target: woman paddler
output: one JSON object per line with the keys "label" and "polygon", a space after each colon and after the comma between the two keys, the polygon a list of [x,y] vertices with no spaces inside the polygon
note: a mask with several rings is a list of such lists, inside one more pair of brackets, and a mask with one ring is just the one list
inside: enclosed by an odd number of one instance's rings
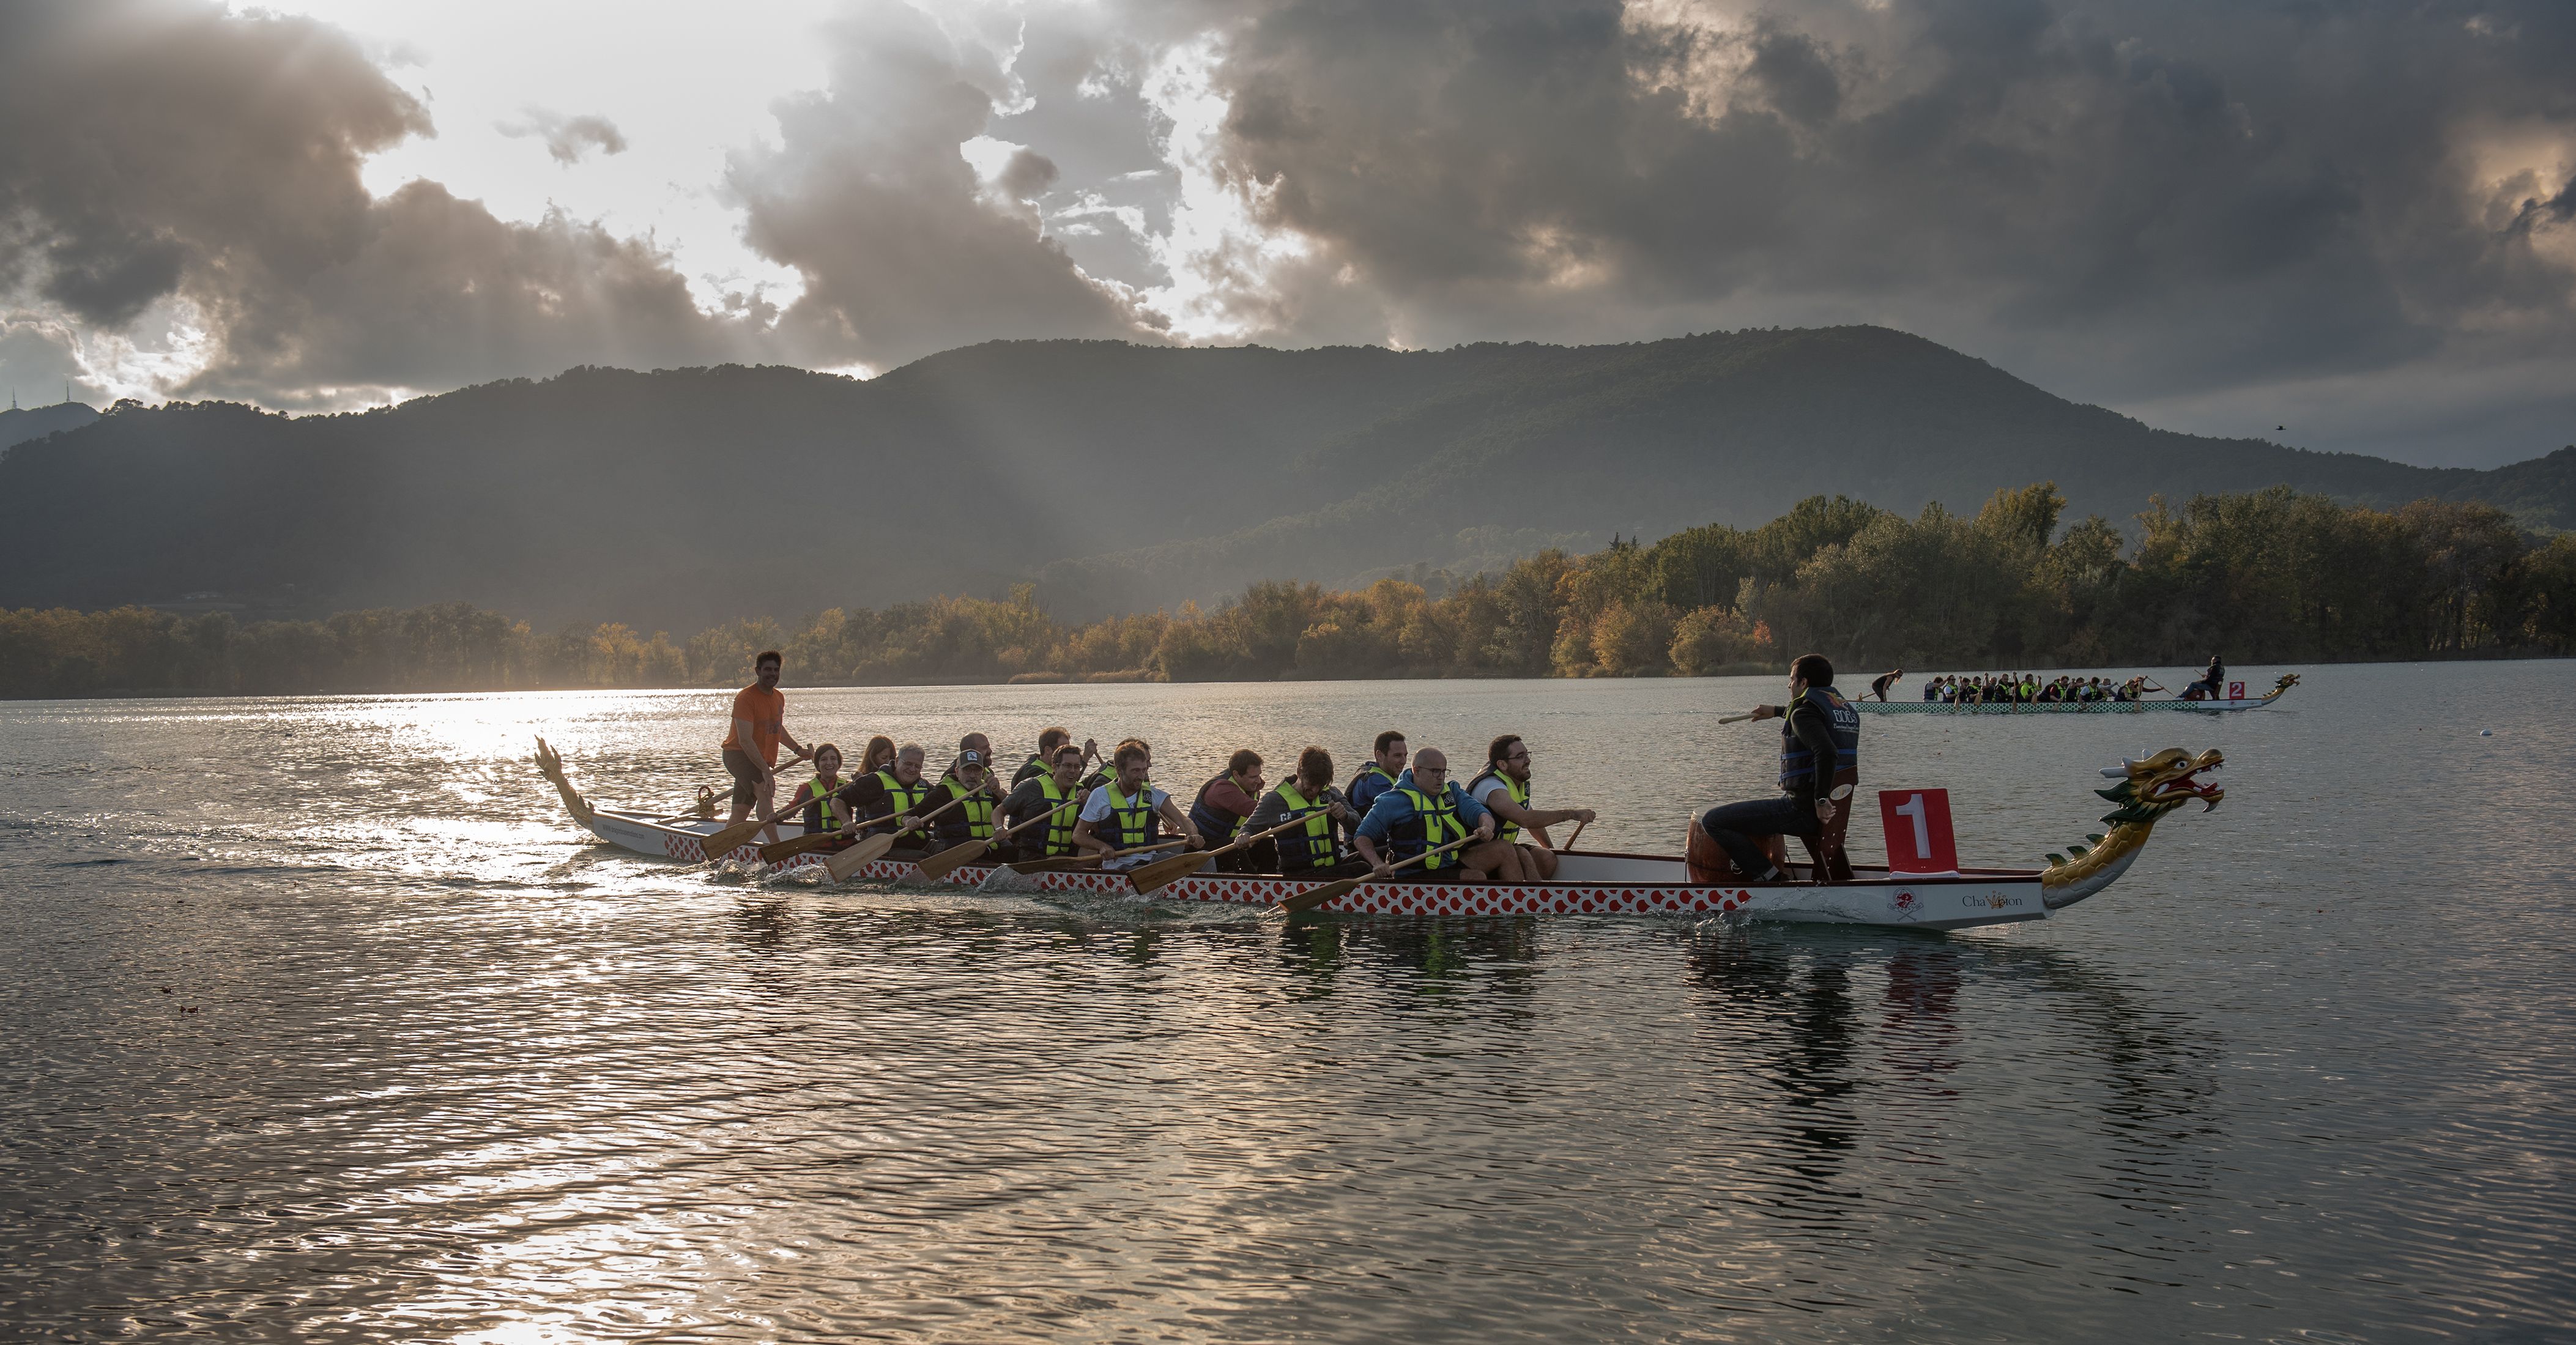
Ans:
{"label": "woman paddler", "polygon": [[[817,774],[799,790],[797,797],[802,805],[802,824],[807,835],[827,830],[837,831],[855,819],[849,805],[837,797],[844,783],[840,776],[842,756],[836,745],[824,742],[811,751]],[[856,842],[836,841],[831,848],[840,849]]]}

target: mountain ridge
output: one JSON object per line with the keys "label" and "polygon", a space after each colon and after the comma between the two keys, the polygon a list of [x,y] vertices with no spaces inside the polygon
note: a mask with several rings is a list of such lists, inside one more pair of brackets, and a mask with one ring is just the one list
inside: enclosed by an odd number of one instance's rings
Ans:
{"label": "mountain ridge", "polygon": [[0,453],[0,606],[221,605],[265,616],[462,599],[548,621],[610,618],[648,629],[949,594],[994,595],[1031,580],[1049,608],[1075,616],[1215,599],[1262,577],[1344,583],[1413,566],[1483,569],[1546,544],[1594,547],[1614,533],[1656,535],[1708,522],[1759,523],[1811,494],[1845,494],[1912,514],[1929,500],[1970,512],[1996,489],[2056,480],[2075,518],[2101,512],[2123,526],[2149,499],[2284,485],[2385,508],[2424,496],[2489,499],[2535,529],[2576,527],[2576,447],[2496,469],[2437,468],[2166,431],[2051,395],[1984,361],[1884,327],[1726,332],[1602,347],[1485,343],[1432,352],[1375,348],[1155,347],[1103,341],[997,341],[936,354],[868,381],[777,366],[635,371],[580,367],[545,380],[507,379],[365,412],[291,418],[229,403],[133,407]]}

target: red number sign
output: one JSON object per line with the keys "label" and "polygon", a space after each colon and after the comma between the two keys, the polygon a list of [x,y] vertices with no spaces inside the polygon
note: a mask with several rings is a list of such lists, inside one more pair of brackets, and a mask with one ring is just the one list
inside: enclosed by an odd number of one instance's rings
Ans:
{"label": "red number sign", "polygon": [[2241,700],[2245,698],[2245,683],[2241,681],[2230,681],[2228,688],[2228,700]]}
{"label": "red number sign", "polygon": [[1958,866],[1949,805],[1945,789],[1885,790],[1878,792],[1890,871],[1900,874],[1945,874],[1957,872]]}

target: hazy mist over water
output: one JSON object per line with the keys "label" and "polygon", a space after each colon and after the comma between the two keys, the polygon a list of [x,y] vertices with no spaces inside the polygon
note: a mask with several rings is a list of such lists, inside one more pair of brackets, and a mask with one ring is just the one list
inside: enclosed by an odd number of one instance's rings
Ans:
{"label": "hazy mist over water", "polygon": [[[1873,718],[1864,723],[1864,787],[1947,786],[1966,860],[2020,865],[2099,828],[2098,767],[2166,745],[2225,750],[2224,806],[2171,814],[2132,874],[2106,894],[2039,924],[1953,936],[1624,918],[1264,923],[1232,910],[736,882],[592,843],[526,760],[543,732],[595,802],[681,809],[715,764],[725,692],[0,703],[0,1336],[517,1341],[619,1339],[2081,1339],[2546,1340],[2576,1317],[2576,1027],[2571,1022],[2571,663],[2312,667],[2282,707],[2230,717]],[[1690,810],[1768,791],[1776,731],[1714,720],[1781,691],[1771,679],[789,690],[790,729],[854,750],[873,731],[947,748],[979,728],[1015,763],[1044,723],[1157,744],[1160,783],[1185,795],[1242,745],[1282,766],[1313,740],[1349,775],[1383,726],[1470,762],[1497,731],[1528,737],[1541,801],[1599,807],[1585,846],[1671,851]]]}

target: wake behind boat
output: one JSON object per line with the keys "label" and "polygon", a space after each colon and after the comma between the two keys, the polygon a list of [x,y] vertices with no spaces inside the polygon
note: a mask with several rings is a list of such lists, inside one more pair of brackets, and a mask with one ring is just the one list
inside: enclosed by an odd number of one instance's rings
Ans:
{"label": "wake behind boat", "polygon": [[[1901,873],[1882,866],[1854,866],[1847,880],[1816,882],[1816,864],[1782,862],[1788,881],[1744,883],[1715,851],[1695,845],[1687,856],[1568,850],[1550,881],[1509,883],[1367,881],[1316,908],[1353,915],[1470,916],[1613,914],[1689,915],[1946,930],[2041,919],[2098,893],[2126,874],[2162,816],[2195,799],[2214,809],[2225,792],[2198,777],[2225,764],[2217,749],[2195,755],[2173,748],[2101,772],[2118,783],[2097,793],[2117,806],[2102,819],[2110,829],[2071,846],[2043,869],[1962,867],[1951,874]],[[679,861],[737,863],[772,873],[826,876],[824,855],[807,852],[764,866],[757,844],[746,842],[719,856],[708,856],[704,842],[727,827],[717,817],[658,816],[651,810],[594,807],[570,782],[557,755],[540,739],[536,761],[576,821],[603,840],[636,853]],[[1317,886],[1315,880],[1271,874],[1200,873],[1178,879],[1154,894],[1157,900],[1227,903],[1253,909],[1275,906]],[[1133,892],[1127,874],[1088,868],[1021,875],[1025,883],[1045,892],[1115,895]],[[916,860],[878,859],[858,867],[851,879],[891,883],[921,874]],[[996,865],[969,863],[937,880],[972,889],[994,877]],[[797,822],[781,820],[778,835],[791,839],[803,833]]]}

